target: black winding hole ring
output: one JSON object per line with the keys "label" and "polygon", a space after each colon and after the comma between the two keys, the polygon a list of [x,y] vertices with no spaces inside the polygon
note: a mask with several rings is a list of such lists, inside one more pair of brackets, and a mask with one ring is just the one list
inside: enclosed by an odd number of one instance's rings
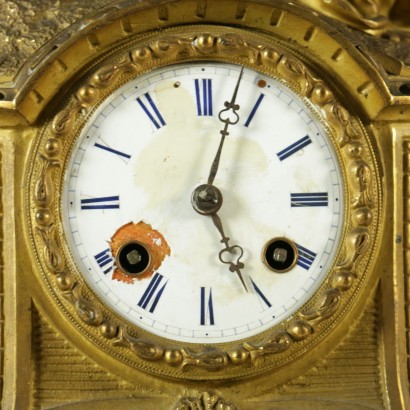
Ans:
{"label": "black winding hole ring", "polygon": [[262,255],[263,261],[268,268],[273,271],[279,273],[283,273],[287,272],[293,268],[296,264],[298,259],[298,251],[296,246],[294,242],[288,239],[283,237],[271,239],[265,246]]}
{"label": "black winding hole ring", "polygon": [[116,257],[116,261],[117,265],[122,272],[128,275],[138,276],[144,273],[148,268],[151,262],[151,256],[148,250],[145,245],[140,242],[136,241],[132,241],[124,244],[120,247],[117,253]]}

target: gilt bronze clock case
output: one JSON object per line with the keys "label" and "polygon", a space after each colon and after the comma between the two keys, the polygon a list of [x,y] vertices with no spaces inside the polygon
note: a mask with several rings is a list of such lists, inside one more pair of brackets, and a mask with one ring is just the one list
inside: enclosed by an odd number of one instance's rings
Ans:
{"label": "gilt bronze clock case", "polygon": [[[280,385],[301,375],[334,350],[354,328],[358,335],[366,322],[357,320],[376,298],[392,296],[393,288],[384,287],[381,294],[378,285],[393,259],[391,214],[394,198],[390,185],[395,178],[391,168],[393,153],[389,137],[399,138],[406,125],[398,117],[406,118],[405,99],[394,98],[379,68],[363,49],[352,42],[348,31],[303,6],[280,1],[182,0],[178,1],[119,2],[98,12],[92,19],[74,25],[42,49],[25,65],[16,78],[16,88],[2,88],[0,107],[5,123],[4,156],[16,149],[13,202],[16,231],[15,270],[33,305],[68,343],[98,365],[129,383],[176,393],[174,406],[182,409],[193,391],[202,400],[230,408],[251,408],[245,396],[254,397],[251,391]],[[247,337],[213,343],[161,336],[137,324],[111,307],[89,282],[68,238],[64,189],[73,172],[68,170],[86,129],[118,90],[154,72],[189,67],[204,67],[208,64],[241,67],[267,83],[279,84],[301,102],[323,131],[338,165],[341,179],[341,224],[332,261],[313,292],[293,311],[282,320]],[[404,369],[397,363],[388,369],[396,375],[389,379],[381,370],[380,379],[384,387],[384,398],[399,391]],[[400,337],[391,331],[386,337],[399,352]],[[384,360],[390,356],[381,347],[377,354]],[[3,160],[3,179],[11,178],[4,173],[8,159]],[[145,408],[155,408],[153,402],[146,401]],[[120,264],[112,248],[114,264]],[[109,148],[116,155],[123,152]],[[287,275],[273,271],[272,275]],[[172,246],[166,255],[172,255]]]}

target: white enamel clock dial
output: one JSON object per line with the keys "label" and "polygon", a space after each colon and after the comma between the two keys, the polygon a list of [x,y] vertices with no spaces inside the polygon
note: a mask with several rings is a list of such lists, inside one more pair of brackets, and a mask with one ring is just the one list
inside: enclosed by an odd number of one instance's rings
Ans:
{"label": "white enamel clock dial", "polygon": [[[238,263],[238,252],[230,259],[237,267],[243,262],[239,273],[230,271],[228,253],[219,255],[226,246],[212,216],[200,214],[194,209],[192,195],[197,187],[207,182],[225,124],[219,118],[219,113],[231,99],[242,67],[221,63],[192,63],[161,68],[128,82],[106,99],[90,117],[81,132],[68,163],[63,190],[62,208],[66,233],[71,253],[84,279],[106,305],[130,322],[156,335],[181,342],[200,343],[231,342],[258,334],[285,320],[305,303],[321,285],[334,261],[343,225],[343,179],[330,138],[316,115],[303,100],[277,81],[245,68],[239,86],[237,97],[239,122],[229,125],[214,183],[223,197],[223,203],[217,213],[230,246],[236,245],[244,253]],[[131,264],[140,262],[144,248],[147,252],[147,269],[141,273],[132,273],[121,265],[120,254]],[[278,244],[272,257],[284,269],[272,269],[265,256],[266,244]],[[132,246],[127,254],[123,249],[126,245]]]}

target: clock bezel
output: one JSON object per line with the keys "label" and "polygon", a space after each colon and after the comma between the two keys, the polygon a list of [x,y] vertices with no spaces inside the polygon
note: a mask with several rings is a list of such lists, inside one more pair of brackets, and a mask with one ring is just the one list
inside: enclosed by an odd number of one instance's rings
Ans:
{"label": "clock bezel", "polygon": [[[221,379],[247,376],[279,367],[306,352],[328,334],[341,320],[370,276],[370,267],[377,242],[380,213],[380,190],[378,173],[370,142],[360,121],[341,105],[329,87],[300,60],[282,49],[281,45],[264,35],[250,33],[242,29],[207,26],[173,28],[151,34],[123,45],[122,50],[108,55],[105,59],[93,66],[74,89],[73,94],[41,132],[32,153],[28,182],[30,187],[27,196],[30,232],[43,281],[71,324],[80,329],[96,344],[122,362],[155,373],[173,377],[199,379]],[[97,106],[113,91],[132,78],[156,67],[190,61],[204,61],[208,60],[229,62],[244,65],[280,80],[321,114],[324,122],[334,137],[334,147],[345,175],[346,190],[345,217],[346,223],[335,265],[314,297],[288,320],[268,331],[243,341],[216,345],[195,345],[179,342],[171,342],[129,325],[102,304],[81,278],[72,261],[61,225],[60,195],[65,165],[71,149],[82,125]],[[359,173],[358,167],[366,174],[366,182]]]}

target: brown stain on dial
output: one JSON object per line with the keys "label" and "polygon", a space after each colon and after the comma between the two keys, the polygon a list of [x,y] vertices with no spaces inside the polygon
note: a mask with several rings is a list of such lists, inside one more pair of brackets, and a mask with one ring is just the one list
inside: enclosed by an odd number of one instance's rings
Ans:
{"label": "brown stain on dial", "polygon": [[259,86],[257,87],[264,88],[267,86],[267,82],[265,80],[261,79],[260,79],[257,84]]}
{"label": "brown stain on dial", "polygon": [[160,232],[152,228],[150,224],[141,221],[137,223],[130,222],[124,225],[117,230],[111,239],[110,243],[112,255],[116,258],[117,253],[121,246],[132,241],[137,241],[144,245],[150,254],[151,260],[147,269],[143,274],[136,276],[124,273],[116,265],[112,277],[113,279],[127,283],[133,283],[137,280],[141,280],[150,277],[158,270],[166,256],[169,256],[171,252],[168,243]]}

